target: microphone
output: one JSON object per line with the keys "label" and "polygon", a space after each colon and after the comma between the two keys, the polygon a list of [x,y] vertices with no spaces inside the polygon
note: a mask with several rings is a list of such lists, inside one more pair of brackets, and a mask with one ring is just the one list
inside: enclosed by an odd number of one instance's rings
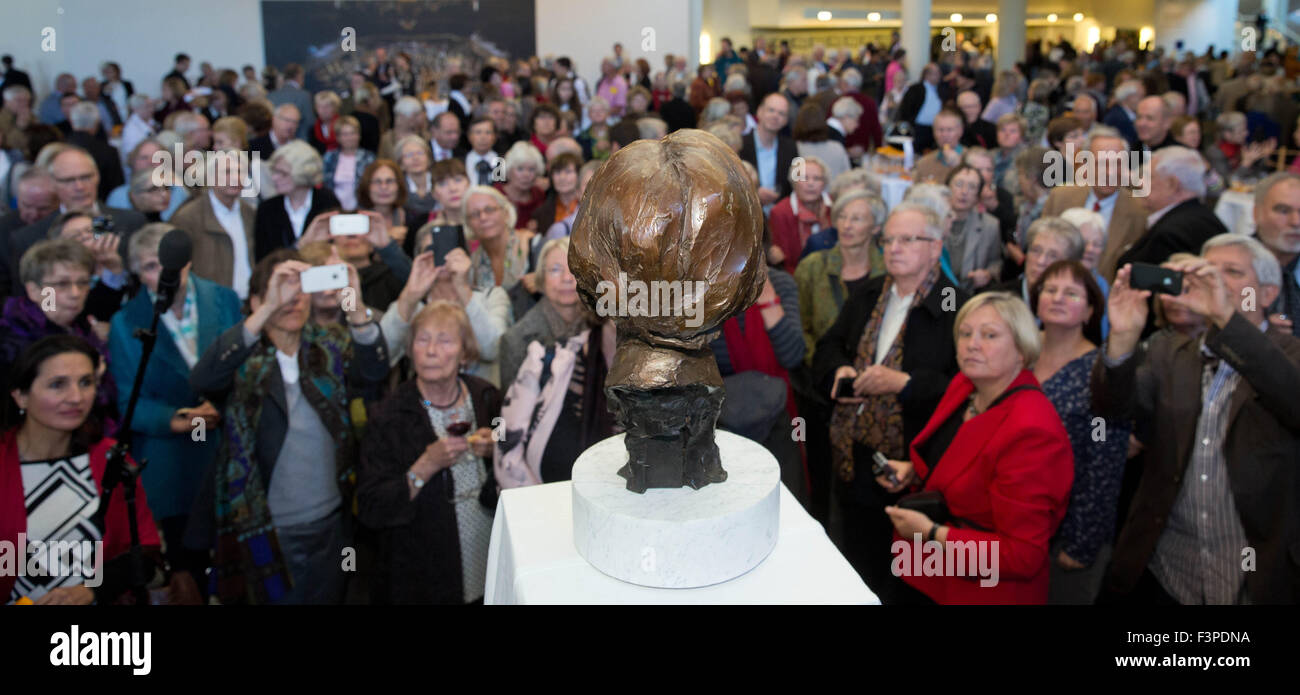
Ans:
{"label": "microphone", "polygon": [[163,311],[170,307],[180,284],[180,272],[190,262],[192,254],[192,243],[187,233],[179,228],[174,228],[162,237],[159,246],[158,256],[162,268],[157,287],[155,308]]}

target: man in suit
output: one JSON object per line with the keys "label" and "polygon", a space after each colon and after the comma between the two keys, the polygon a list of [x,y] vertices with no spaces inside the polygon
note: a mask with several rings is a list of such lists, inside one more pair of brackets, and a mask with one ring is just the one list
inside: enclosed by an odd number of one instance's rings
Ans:
{"label": "man in suit", "polygon": [[[1202,257],[1172,265],[1184,275],[1183,295],[1159,295],[1166,305],[1178,305],[1204,318],[1209,329],[1200,337],[1164,331],[1145,344],[1139,343],[1147,317],[1147,294],[1129,288],[1129,269],[1121,268],[1108,298],[1109,338],[1091,376],[1092,411],[1106,418],[1135,418],[1152,426],[1142,478],[1113,552],[1102,599],[1140,604],[1293,604],[1300,600],[1300,565],[1295,564],[1296,540],[1299,536],[1300,410],[1295,407],[1295,394],[1300,392],[1300,340],[1282,331],[1267,330],[1266,308],[1278,295],[1281,271],[1274,257],[1258,241],[1235,233],[1212,238],[1199,250]],[[1245,296],[1258,297],[1256,302],[1242,302]]]}
{"label": "man in suit", "polygon": [[1300,285],[1300,273],[1297,269],[1300,258],[1300,175],[1288,172],[1278,172],[1260,182],[1255,189],[1254,217],[1256,225],[1256,237],[1273,254],[1280,266],[1282,275],[1278,298],[1268,309],[1270,324],[1300,338]]}
{"label": "man in suit", "polygon": [[173,71],[164,76],[162,82],[170,78],[175,77],[179,79],[184,83],[186,90],[190,90],[190,83],[185,74],[191,66],[191,58],[186,53],[179,53],[175,55]]}
{"label": "man in suit", "polygon": [[1205,192],[1203,161],[1199,152],[1180,146],[1175,146],[1156,151],[1151,163],[1149,195],[1141,200],[1148,211],[1147,232],[1119,257],[1117,269],[1128,263],[1139,262],[1158,265],[1165,262],[1171,254],[1179,252],[1197,253],[1206,240],[1228,231],[1212,210],[1199,201]]}
{"label": "man in suit", "polygon": [[964,119],[961,145],[968,147],[981,147],[992,150],[997,147],[996,126],[992,123],[982,118],[983,104],[978,94],[973,90],[968,89],[958,94],[956,100],[956,104]]}
{"label": "man in suit", "polygon": [[188,234],[192,242],[192,272],[225,287],[233,289],[240,299],[246,299],[253,265],[254,235],[256,209],[250,201],[242,198],[238,167],[240,163],[238,156],[228,156],[227,166],[233,165],[234,171],[227,170],[226,185],[211,185],[201,190],[178,209],[169,222]]}
{"label": "man in suit", "polygon": [[26,87],[30,92],[32,85],[29,75],[25,72],[14,68],[12,55],[5,54],[0,60],[4,70],[2,79],[0,79],[0,107],[4,106],[3,93],[4,89],[14,85],[18,85]]}
{"label": "man in suit", "polygon": [[118,109],[115,103],[104,94],[98,80],[93,77],[88,77],[83,80],[82,85],[84,100],[96,105],[100,111],[100,120],[106,133],[111,131],[114,126],[122,126],[124,122],[123,114]]}
{"label": "man in suit", "polygon": [[47,238],[50,227],[61,214],[70,211],[85,211],[94,216],[106,216],[112,220],[115,233],[119,235],[119,253],[126,248],[132,233],[147,222],[145,217],[137,211],[107,207],[97,199],[100,175],[93,158],[86,150],[74,145],[64,145],[62,150],[50,161],[49,170],[59,202],[58,209],[46,216],[13,232],[8,239],[8,261],[12,293],[25,292],[19,278],[19,266],[22,256],[32,245]]}
{"label": "man in suit", "polygon": [[740,155],[741,159],[753,164],[759,175],[759,197],[765,211],[778,200],[791,194],[793,188],[788,179],[792,161],[797,154],[795,142],[790,138],[779,134],[788,122],[791,107],[789,102],[782,94],[772,93],[762,100],[756,115],[757,125],[750,134],[744,136]]}
{"label": "man in suit", "polygon": [[444,111],[434,118],[432,126],[431,150],[434,162],[450,159],[458,159],[464,157],[468,149],[461,146],[462,132],[459,119],[449,111]]}
{"label": "man in suit", "polygon": [[916,182],[930,182],[943,184],[949,172],[960,163],[963,150],[960,140],[963,132],[964,117],[961,113],[948,109],[943,109],[933,119],[933,137],[935,148],[917,159],[912,171],[912,179]]}
{"label": "man in suit", "polygon": [[1134,124],[1140,143],[1140,150],[1154,152],[1164,147],[1178,144],[1173,138],[1169,131],[1174,115],[1165,100],[1159,96],[1153,96],[1144,97],[1138,102],[1137,115]]}
{"label": "man in suit", "polygon": [[267,135],[258,137],[250,141],[250,149],[259,153],[263,161],[267,161],[276,149],[294,139],[301,120],[301,116],[297,106],[290,104],[284,104],[274,109],[271,128]]}
{"label": "man in suit", "polygon": [[100,129],[100,110],[97,104],[84,100],[74,106],[69,116],[72,129],[68,142],[86,150],[93,158],[98,171],[103,172],[99,178],[98,199],[106,199],[109,193],[124,182],[124,176],[121,165],[121,158],[118,150],[96,136]]}
{"label": "man in suit", "polygon": [[907,88],[900,102],[897,117],[898,121],[911,123],[914,140],[914,151],[918,154],[928,151],[934,146],[933,121],[943,107],[943,103],[939,90],[941,72],[938,64],[930,63],[922,70],[922,79]]}
{"label": "man in suit", "polygon": [[493,150],[496,140],[496,125],[490,116],[478,116],[471,121],[468,133],[468,138],[471,148],[465,156],[466,171],[473,185],[493,185],[492,173],[502,157]]}
{"label": "man in suit", "polygon": [[1058,216],[1067,209],[1081,207],[1100,213],[1106,222],[1107,241],[1096,268],[1108,282],[1113,279],[1119,256],[1141,237],[1146,230],[1146,211],[1130,189],[1121,184],[1129,180],[1127,142],[1115,130],[1105,126],[1096,127],[1088,142],[1088,148],[1093,154],[1096,170],[1091,186],[1063,185],[1052,188],[1042,211],[1042,216]]}
{"label": "man in suit", "polygon": [[1121,133],[1131,149],[1137,149],[1140,143],[1135,124],[1137,116],[1136,110],[1139,102],[1145,97],[1145,89],[1142,82],[1136,79],[1130,79],[1120,84],[1116,89],[1114,95],[1116,103],[1106,114],[1103,122]]}
{"label": "man in suit", "polygon": [[266,98],[274,105],[291,104],[297,107],[300,118],[296,132],[296,138],[306,140],[315,122],[313,100],[311,94],[302,87],[304,71],[300,64],[292,63],[284,68],[284,84],[278,89],[269,93]]}

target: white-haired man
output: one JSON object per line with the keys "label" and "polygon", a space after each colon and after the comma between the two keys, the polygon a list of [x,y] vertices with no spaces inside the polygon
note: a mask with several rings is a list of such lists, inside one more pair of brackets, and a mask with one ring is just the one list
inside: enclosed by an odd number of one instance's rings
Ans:
{"label": "white-haired man", "polygon": [[864,79],[862,73],[856,68],[849,67],[841,72],[840,79],[841,94],[856,101],[862,109],[857,130],[847,135],[845,143],[851,157],[859,157],[865,152],[883,145],[883,130],[879,120],[878,105],[875,99],[862,91]]}
{"label": "white-haired man", "polygon": [[1228,231],[1212,210],[1200,201],[1205,192],[1203,161],[1199,153],[1186,147],[1174,146],[1157,150],[1152,158],[1149,195],[1141,200],[1148,212],[1146,233],[1118,258],[1117,268],[1135,262],[1158,264],[1165,262],[1171,254],[1179,252],[1197,253],[1206,240]]}
{"label": "white-haired man", "polygon": [[1137,116],[1137,105],[1145,96],[1145,89],[1143,83],[1135,78],[1121,83],[1116,88],[1114,94],[1115,104],[1107,111],[1103,122],[1119,131],[1124,137],[1130,148],[1136,149],[1141,144],[1135,126]]}
{"label": "white-haired man", "polygon": [[1300,493],[1300,409],[1295,408],[1295,394],[1300,391],[1300,339],[1280,331],[1267,331],[1266,308],[1278,294],[1282,274],[1274,256],[1259,241],[1234,233],[1211,237],[1199,250],[1202,257],[1166,265],[1183,276],[1183,293],[1159,296],[1166,306],[1177,305],[1205,319],[1207,331],[1195,336],[1166,331],[1140,344],[1150,292],[1130,288],[1131,266],[1121,268],[1108,298],[1109,338],[1091,376],[1092,411],[1106,418],[1134,418],[1149,423],[1148,450],[1140,482],[1112,556],[1105,583],[1104,599],[1141,605],[1190,604],[1295,603],[1300,592],[1300,568],[1295,561],[1295,539],[1300,536]]}
{"label": "white-haired man", "polygon": [[124,182],[124,176],[119,152],[99,137],[98,132],[101,126],[99,105],[89,101],[82,101],[74,105],[69,115],[71,131],[67,141],[86,150],[94,160],[96,166],[101,174],[99,180],[98,199],[105,199],[112,190]]}

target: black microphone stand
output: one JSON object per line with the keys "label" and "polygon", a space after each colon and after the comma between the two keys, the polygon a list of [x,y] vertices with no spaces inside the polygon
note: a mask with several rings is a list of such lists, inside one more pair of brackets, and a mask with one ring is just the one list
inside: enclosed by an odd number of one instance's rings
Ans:
{"label": "black microphone stand", "polygon": [[105,519],[115,486],[122,485],[127,508],[130,542],[131,589],[138,606],[150,605],[147,585],[149,578],[145,572],[137,519],[136,491],[138,478],[148,463],[143,458],[131,466],[127,456],[132,438],[131,425],[146,369],[157,339],[157,328],[160,317],[170,307],[178,287],[165,285],[160,279],[158,296],[155,302],[149,330],[137,329],[134,334],[142,343],[142,353],[133,382],[125,415],[119,426],[115,444],[108,450],[106,469],[102,480],[103,494],[99,507],[93,518],[99,529],[105,529]]}

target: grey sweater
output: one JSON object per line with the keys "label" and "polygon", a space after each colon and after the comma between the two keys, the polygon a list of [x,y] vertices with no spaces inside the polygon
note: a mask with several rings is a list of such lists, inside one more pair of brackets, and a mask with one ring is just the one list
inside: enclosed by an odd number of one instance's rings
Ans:
{"label": "grey sweater", "polygon": [[[784,317],[768,330],[767,333],[777,360],[781,366],[788,370],[796,367],[802,363],[806,348],[802,333],[797,284],[793,277],[782,270],[769,267],[768,271],[770,279],[784,311]],[[718,336],[710,343],[721,374],[725,376],[735,373],[724,337],[720,331]],[[744,329],[744,317],[743,312],[737,319]]]}

